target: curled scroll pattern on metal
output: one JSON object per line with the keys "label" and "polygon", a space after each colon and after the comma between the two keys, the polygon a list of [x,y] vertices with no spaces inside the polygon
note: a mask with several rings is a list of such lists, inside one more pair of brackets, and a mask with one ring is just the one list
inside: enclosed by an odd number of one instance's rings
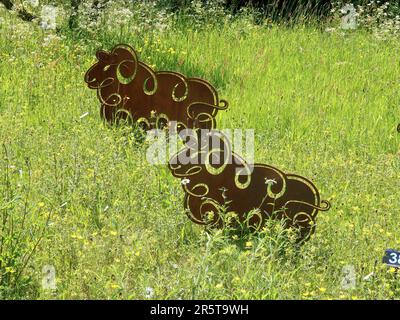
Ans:
{"label": "curled scroll pattern on metal", "polygon": [[[169,167],[173,175],[181,179],[185,195],[184,205],[189,218],[197,224],[223,227],[223,221],[220,216],[223,206],[225,211],[235,212],[238,216],[241,223],[247,219],[246,214],[251,211],[256,212],[247,222],[248,226],[259,231],[264,225],[266,218],[284,219],[285,227],[293,227],[299,230],[300,240],[306,240],[314,233],[316,224],[315,220],[318,211],[327,211],[330,207],[329,201],[320,200],[319,192],[312,182],[306,178],[295,174],[287,174],[276,168],[265,164],[249,164],[241,157],[232,150],[230,142],[222,132],[214,130],[204,137],[197,129],[190,143],[186,143],[184,148],[170,159]],[[219,147],[215,147],[215,140],[220,140]],[[188,154],[192,163],[187,163]],[[209,148],[212,143],[213,148]]]}
{"label": "curled scroll pattern on metal", "polygon": [[[234,212],[241,223],[245,222],[254,231],[261,230],[267,218],[282,219],[285,227],[298,229],[299,233],[299,240],[307,240],[315,232],[317,212],[330,210],[330,202],[321,199],[318,191],[314,184],[306,178],[295,174],[288,174],[272,166],[265,164],[249,164],[239,155],[232,151],[231,142],[221,131],[215,130],[216,124],[215,118],[218,111],[227,109],[228,103],[224,100],[220,100],[214,87],[206,81],[198,78],[189,78],[179,73],[168,71],[155,71],[149,66],[138,60],[135,50],[126,44],[116,45],[110,52],[99,50],[96,55],[98,61],[85,73],[85,80],[89,88],[96,89],[101,105],[101,116],[112,124],[120,118],[137,122],[144,130],[160,129],[175,123],[174,131],[181,135],[185,146],[169,160],[168,166],[174,176],[180,179],[185,193],[184,206],[188,216],[194,223],[215,227],[224,227],[221,212]],[[250,211],[255,213],[250,218],[246,216]]]}
{"label": "curled scroll pattern on metal", "polygon": [[218,99],[218,93],[212,85],[206,81],[198,78],[189,78],[177,72],[165,71],[154,71],[150,66],[140,61],[134,49],[125,44],[119,44],[109,52],[100,49],[96,55],[98,61],[85,73],[85,81],[91,89],[97,89],[97,96],[101,103],[101,116],[111,123],[119,119],[125,119],[137,122],[146,130],[163,128],[172,121],[176,122],[178,130],[186,128],[215,128],[216,124],[215,119],[218,110],[228,109],[228,102]]}

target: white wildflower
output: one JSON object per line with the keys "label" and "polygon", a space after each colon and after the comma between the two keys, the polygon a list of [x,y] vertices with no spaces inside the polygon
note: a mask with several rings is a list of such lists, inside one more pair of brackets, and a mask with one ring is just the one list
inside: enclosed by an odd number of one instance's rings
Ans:
{"label": "white wildflower", "polygon": [[39,0],[26,0],[25,3],[30,6],[32,7],[36,7],[35,8],[39,6]]}
{"label": "white wildflower", "polygon": [[186,178],[185,178],[181,180],[181,184],[184,185],[186,185],[190,183],[190,179]]}
{"label": "white wildflower", "polygon": [[271,179],[265,178],[265,184],[268,185],[273,185],[277,183],[275,179]]}
{"label": "white wildflower", "polygon": [[62,39],[58,36],[53,34],[48,34],[45,38],[44,36],[43,42],[43,46],[47,46],[51,44],[51,43]]}

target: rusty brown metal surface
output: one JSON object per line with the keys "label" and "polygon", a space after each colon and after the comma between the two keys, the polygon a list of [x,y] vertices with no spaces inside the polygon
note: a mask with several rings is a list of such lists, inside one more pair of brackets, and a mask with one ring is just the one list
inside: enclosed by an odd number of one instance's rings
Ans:
{"label": "rusty brown metal surface", "polygon": [[[245,223],[254,230],[262,228],[267,218],[283,219],[285,226],[298,229],[300,241],[308,239],[315,230],[317,212],[330,209],[329,201],[321,200],[318,190],[307,178],[294,174],[288,174],[272,166],[264,164],[249,165],[241,156],[232,151],[230,140],[221,131],[211,130],[205,137],[200,133],[207,129],[214,129],[216,125],[215,117],[218,111],[226,109],[229,104],[224,100],[220,100],[214,87],[206,81],[198,78],[189,78],[179,73],[168,71],[155,71],[143,62],[139,61],[136,53],[129,45],[121,44],[116,46],[109,52],[101,50],[96,53],[98,61],[86,73],[85,80],[89,88],[96,89],[101,105],[101,116],[111,123],[125,118],[140,124],[145,130],[169,127],[175,132],[181,133],[193,129],[191,139],[185,138],[185,147],[170,159],[169,168],[174,176],[180,178],[185,193],[184,206],[189,217],[194,223],[216,227],[222,227],[225,223],[223,212],[234,212],[241,223]],[[171,128],[171,123],[175,123],[176,128]],[[250,211],[252,215],[248,217]]]}
{"label": "rusty brown metal surface", "polygon": [[110,52],[99,50],[96,55],[98,61],[85,73],[85,81],[91,89],[97,89],[97,95],[101,105],[101,116],[111,123],[119,119],[127,119],[140,124],[145,130],[164,127],[171,121],[175,121],[178,130],[185,128],[216,128],[215,118],[218,110],[225,110],[229,106],[225,100],[220,100],[214,87],[206,81],[198,78],[189,78],[179,73],[168,71],[155,71],[149,66],[139,60],[134,49],[127,44],[118,44]]}
{"label": "rusty brown metal surface", "polygon": [[[170,159],[169,168],[174,176],[180,178],[185,194],[184,205],[189,218],[197,224],[219,227],[223,226],[223,220],[220,215],[221,212],[235,212],[238,216],[241,223],[249,218],[245,215],[251,211],[254,213],[246,223],[255,230],[262,228],[267,218],[285,219],[284,226],[297,228],[299,232],[299,240],[307,240],[315,229],[316,223],[315,219],[318,211],[326,211],[331,207],[328,201],[321,201],[319,193],[313,183],[306,178],[295,174],[287,174],[272,166],[261,164],[250,165],[232,150],[230,142],[220,131],[213,130],[206,139],[198,133],[193,135],[190,143],[186,143],[185,148]],[[220,147],[215,148],[215,139],[220,140]],[[192,159],[191,163],[187,163],[188,158]],[[212,148],[208,147],[212,144]]]}

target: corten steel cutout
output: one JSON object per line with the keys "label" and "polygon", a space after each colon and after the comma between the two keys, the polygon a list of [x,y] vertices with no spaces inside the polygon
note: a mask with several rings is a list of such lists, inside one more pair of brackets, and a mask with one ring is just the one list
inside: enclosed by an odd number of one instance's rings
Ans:
{"label": "corten steel cutout", "polygon": [[215,119],[218,110],[225,110],[228,106],[228,102],[218,99],[218,93],[212,85],[206,81],[198,78],[189,78],[179,73],[168,71],[155,71],[143,62],[139,61],[136,52],[129,45],[119,44],[113,48],[111,52],[100,50],[96,53],[98,62],[91,67],[85,75],[85,81],[91,89],[97,89],[97,94],[101,104],[101,116],[111,123],[119,119],[131,120],[138,123],[144,130],[155,129],[160,129],[175,121],[177,130],[188,128],[215,128],[216,124]]}
{"label": "corten steel cutout", "polygon": [[[225,212],[234,212],[239,216],[239,221],[244,222],[247,213],[252,212],[256,213],[247,220],[247,225],[255,230],[262,228],[266,218],[285,219],[284,227],[293,227],[299,230],[299,241],[306,240],[315,232],[315,219],[318,211],[327,211],[330,207],[329,201],[320,200],[320,195],[314,184],[304,177],[294,174],[287,174],[276,168],[265,164],[254,164],[253,167],[238,155],[232,151],[231,144],[225,135],[219,131],[213,130],[206,136],[200,134],[200,130],[196,130],[186,140],[184,148],[170,159],[169,167],[175,177],[182,178],[181,182],[185,193],[184,205],[189,218],[197,224],[219,227],[223,226],[223,220],[220,215],[224,207]],[[215,147],[215,141],[219,141],[217,147]],[[187,159],[191,159],[190,164]]]}
{"label": "corten steel cutout", "polygon": [[[201,129],[214,129],[216,125],[215,117],[218,111],[226,109],[229,104],[224,100],[220,100],[214,87],[204,80],[197,78],[188,78],[181,74],[168,71],[155,71],[144,63],[139,61],[134,50],[129,45],[121,44],[114,47],[111,52],[101,50],[96,53],[98,61],[86,73],[85,80],[89,88],[96,89],[101,105],[101,117],[112,123],[120,119],[124,119],[139,123],[145,130],[169,127],[179,134],[185,134],[186,129],[193,129],[191,139],[186,140],[185,147],[170,159],[169,167],[175,177],[181,178],[182,185],[185,192],[184,206],[189,217],[195,223],[217,227],[224,226],[220,212],[235,212],[242,223],[246,218],[246,214],[250,212],[254,213],[246,223],[254,230],[259,230],[268,218],[284,219],[286,227],[293,227],[299,230],[299,241],[308,239],[315,230],[315,219],[318,211],[327,211],[330,207],[329,201],[320,200],[319,193],[313,183],[301,176],[293,174],[287,174],[272,166],[261,164],[250,165],[242,158],[232,151],[231,144],[225,135],[216,130],[211,130],[207,136],[201,136]],[[187,162],[188,156],[193,160],[197,157],[197,163]],[[219,148],[214,148],[215,141],[219,141]],[[216,159],[223,159],[222,163],[215,162]],[[175,123],[176,127],[171,128],[171,123]]]}

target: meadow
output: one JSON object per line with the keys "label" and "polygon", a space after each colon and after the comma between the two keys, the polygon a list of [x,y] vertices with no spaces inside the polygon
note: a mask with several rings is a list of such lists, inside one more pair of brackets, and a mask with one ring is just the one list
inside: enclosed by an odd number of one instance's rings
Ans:
{"label": "meadow", "polygon": [[[244,17],[202,28],[191,28],[189,23],[156,33],[132,31],[129,24],[87,40],[64,33],[53,35],[34,24],[23,22],[0,7],[0,299],[400,299],[400,285],[396,270],[381,263],[385,248],[400,249],[399,223],[400,209],[400,135],[396,130],[400,117],[400,38],[381,40],[364,30],[329,32],[317,24],[280,25],[276,24],[256,24]],[[87,88],[83,78],[86,71],[95,61],[96,48],[110,49],[121,42],[130,44],[139,51],[141,59],[158,70],[167,69],[206,79],[217,87],[220,97],[230,102],[229,110],[218,112],[218,128],[255,128],[255,160],[310,178],[320,191],[322,199],[330,200],[333,208],[318,215],[315,235],[299,248],[278,222],[270,222],[262,232],[238,237],[222,230],[209,232],[191,222],[184,213],[182,188],[178,179],[173,178],[166,165],[154,166],[147,163],[145,155],[146,145],[138,142],[134,131],[128,126],[109,127],[99,117],[99,105],[95,92]],[[55,266],[56,290],[42,287],[43,267],[47,265]],[[351,266],[355,271],[355,287],[343,287],[344,268]]]}

